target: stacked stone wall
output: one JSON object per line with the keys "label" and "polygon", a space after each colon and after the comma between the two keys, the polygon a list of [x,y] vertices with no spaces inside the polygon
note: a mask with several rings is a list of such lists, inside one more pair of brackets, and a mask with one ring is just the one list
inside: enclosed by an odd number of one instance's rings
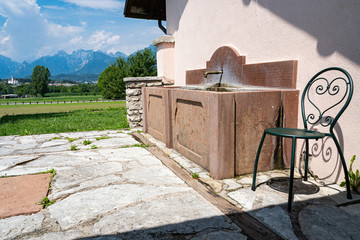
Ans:
{"label": "stacked stone wall", "polygon": [[129,77],[124,79],[126,87],[126,98],[127,114],[127,118],[130,128],[139,128],[143,127],[143,110],[142,91],[142,87],[157,87],[171,84],[163,81],[162,77]]}

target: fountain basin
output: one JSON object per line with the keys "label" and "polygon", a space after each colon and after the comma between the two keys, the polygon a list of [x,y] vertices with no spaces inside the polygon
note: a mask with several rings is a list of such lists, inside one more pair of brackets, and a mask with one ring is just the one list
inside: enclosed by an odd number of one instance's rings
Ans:
{"label": "fountain basin", "polygon": [[[216,92],[192,90],[177,88],[159,88],[143,88],[144,114],[144,131],[166,143],[167,147],[172,148],[209,171],[212,176],[218,179],[234,177],[233,176],[252,172],[258,144],[265,128],[282,126],[287,127],[297,127],[297,109],[293,109],[298,103],[298,90],[250,90],[235,92]],[[276,138],[266,138],[258,168],[262,171],[289,166],[291,147],[289,143],[279,143]],[[248,102],[252,104],[243,104]]]}
{"label": "fountain basin", "polygon": [[[290,64],[282,62],[275,64],[272,71],[267,62],[265,64],[271,77],[271,84],[264,85],[248,84],[250,80],[246,79],[246,84],[241,83],[243,78],[235,78],[241,84],[222,87],[216,87],[216,83],[208,84],[201,82],[195,85],[190,76],[199,76],[203,69],[194,74],[194,69],[187,74],[187,81],[192,85],[179,87],[143,87],[143,101],[144,131],[166,143],[166,147],[173,148],[186,157],[210,171],[211,176],[217,179],[230,178],[236,175],[251,173],[253,169],[257,148],[263,132],[265,128],[274,127],[297,127],[298,101],[299,92],[296,88],[282,87],[279,81],[289,83],[283,80],[283,70],[279,72],[279,66],[285,66],[286,75],[296,75],[296,61],[291,61]],[[265,139],[258,167],[259,171],[264,171],[279,168],[288,168],[291,157],[291,142],[284,140],[269,137]],[[262,78],[263,73],[256,75],[256,82],[267,82]],[[241,64],[241,76],[244,76],[244,64]],[[219,64],[218,69],[224,69],[224,64]],[[213,66],[211,59],[208,64]],[[234,64],[234,68],[240,67]],[[292,77],[289,81],[294,82]],[[244,57],[238,56],[242,58],[244,63]]]}

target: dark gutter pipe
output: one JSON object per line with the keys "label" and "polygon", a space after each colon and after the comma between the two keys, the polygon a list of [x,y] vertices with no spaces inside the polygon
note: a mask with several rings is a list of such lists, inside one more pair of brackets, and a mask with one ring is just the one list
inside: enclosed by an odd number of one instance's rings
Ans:
{"label": "dark gutter pipe", "polygon": [[166,28],[162,25],[162,22],[159,18],[158,21],[158,26],[166,35],[167,33],[167,32]]}

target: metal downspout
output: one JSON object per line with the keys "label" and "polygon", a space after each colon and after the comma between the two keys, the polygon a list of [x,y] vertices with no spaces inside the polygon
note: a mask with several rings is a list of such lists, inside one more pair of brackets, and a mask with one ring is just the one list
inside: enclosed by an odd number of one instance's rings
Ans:
{"label": "metal downspout", "polygon": [[158,26],[166,35],[167,33],[167,32],[166,28],[162,25],[162,22],[159,18],[158,21]]}

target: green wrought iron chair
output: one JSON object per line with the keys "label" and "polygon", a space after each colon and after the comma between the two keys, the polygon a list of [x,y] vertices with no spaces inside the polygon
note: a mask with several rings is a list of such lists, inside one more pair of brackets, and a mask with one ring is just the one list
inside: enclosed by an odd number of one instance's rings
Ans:
{"label": "green wrought iron chair", "polygon": [[[304,181],[307,181],[308,167],[309,144],[309,140],[313,139],[317,140],[326,137],[331,137],[333,140],[339,153],[345,175],[347,195],[348,200],[352,198],[350,189],[349,180],[345,159],[338,140],[334,134],[333,129],[337,121],[349,104],[353,93],[353,82],[351,77],[348,72],[343,69],[336,67],[331,67],[323,70],[316,74],[307,84],[303,92],[301,100],[302,117],[304,126],[304,129],[284,128],[268,128],[264,130],[258,149],[255,161],[252,186],[254,192],[256,188],[256,178],[258,162],[261,150],[266,134],[282,137],[291,138],[292,142],[289,191],[288,196],[288,211],[291,211],[293,196],[293,186],[294,168],[296,144],[297,139],[305,139],[305,162]],[[320,107],[315,105],[315,101],[322,97],[326,97],[326,102]],[[314,131],[310,129],[318,126],[326,131]],[[340,108],[340,110],[335,112],[333,118],[329,113]],[[328,77],[331,73],[335,73],[336,77]],[[335,101],[330,101],[330,99]]]}

